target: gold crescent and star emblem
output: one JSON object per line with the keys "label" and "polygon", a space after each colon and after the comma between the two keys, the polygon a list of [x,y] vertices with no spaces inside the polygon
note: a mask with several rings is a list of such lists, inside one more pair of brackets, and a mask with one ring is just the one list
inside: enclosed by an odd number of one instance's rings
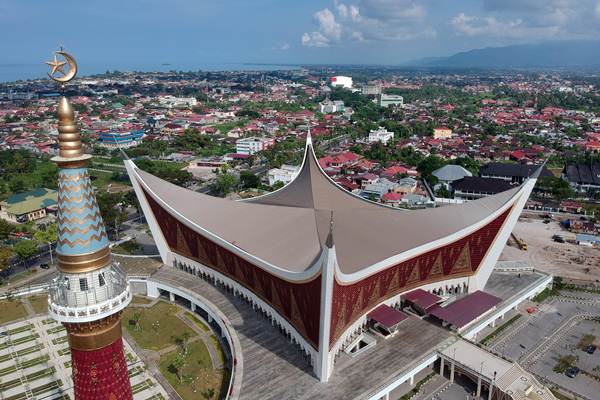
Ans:
{"label": "gold crescent and star emblem", "polygon": [[[51,72],[48,73],[48,76],[53,80],[61,84],[65,84],[74,78],[77,72],[77,64],[74,58],[69,54],[61,49],[62,50],[54,52],[54,60],[45,63],[51,67]],[[64,61],[60,60],[58,56],[62,57]],[[69,67],[65,70],[65,66]]]}

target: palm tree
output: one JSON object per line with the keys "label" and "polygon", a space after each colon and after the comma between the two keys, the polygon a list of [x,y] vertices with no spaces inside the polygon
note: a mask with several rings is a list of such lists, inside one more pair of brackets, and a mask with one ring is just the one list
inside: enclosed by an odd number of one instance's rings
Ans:
{"label": "palm tree", "polygon": [[135,312],[132,319],[134,322],[136,330],[141,330],[140,320],[141,316],[142,315],[138,312]]}
{"label": "palm tree", "polygon": [[170,370],[175,373],[180,383],[182,382],[183,378],[183,372],[182,370],[185,365],[185,359],[182,354],[178,353],[177,357],[175,358],[169,367]]}

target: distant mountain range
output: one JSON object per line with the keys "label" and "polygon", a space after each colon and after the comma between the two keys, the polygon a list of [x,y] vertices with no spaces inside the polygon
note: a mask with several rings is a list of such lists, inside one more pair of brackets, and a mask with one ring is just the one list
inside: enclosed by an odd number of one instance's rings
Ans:
{"label": "distant mountain range", "polygon": [[519,45],[514,45],[502,47],[491,47],[461,52],[448,57],[429,57],[411,61],[403,64],[404,66],[419,67],[476,68],[539,68],[600,67],[600,41],[563,41],[559,42],[548,42],[539,44]]}

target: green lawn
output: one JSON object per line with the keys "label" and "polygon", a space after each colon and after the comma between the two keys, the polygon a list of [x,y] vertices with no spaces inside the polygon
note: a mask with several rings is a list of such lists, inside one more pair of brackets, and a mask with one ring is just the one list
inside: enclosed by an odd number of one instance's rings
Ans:
{"label": "green lawn", "polygon": [[0,324],[2,324],[18,319],[26,317],[27,313],[21,301],[17,299],[7,300],[0,301]]}
{"label": "green lawn", "polygon": [[[173,336],[180,335],[187,330],[192,337],[196,335],[188,326],[175,315],[178,311],[178,306],[161,301],[150,308],[143,308],[129,307],[124,311],[123,322],[124,326],[140,347],[151,350],[159,350],[176,343]],[[140,329],[130,322],[137,311],[141,316],[139,321]]]}
{"label": "green lawn", "polygon": [[220,398],[219,394],[224,376],[222,370],[214,370],[212,364],[208,351],[205,345],[202,341],[197,341],[190,344],[185,364],[182,369],[182,374],[183,378],[181,382],[172,368],[171,365],[177,356],[178,350],[166,354],[160,357],[159,368],[161,372],[182,398],[184,400],[189,400],[210,397],[204,396],[211,388],[214,392],[212,399],[216,399]]}
{"label": "green lawn", "polygon": [[205,332],[210,332],[210,328],[200,320],[197,316],[190,312],[186,312],[185,314],[188,319]]}
{"label": "green lawn", "polygon": [[39,295],[37,296],[33,296],[28,298],[28,300],[32,306],[36,314],[47,314],[48,312],[48,296],[46,295]]}
{"label": "green lawn", "polygon": [[133,305],[140,304],[149,304],[155,300],[153,299],[140,296],[133,296],[131,304]]}

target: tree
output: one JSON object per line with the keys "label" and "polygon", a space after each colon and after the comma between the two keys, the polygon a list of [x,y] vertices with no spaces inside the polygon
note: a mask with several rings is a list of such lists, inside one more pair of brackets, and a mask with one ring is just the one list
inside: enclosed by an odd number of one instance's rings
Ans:
{"label": "tree", "polygon": [[97,202],[105,224],[108,228],[114,230],[115,234],[118,236],[119,229],[122,223],[127,220],[127,214],[122,209],[121,204],[123,195],[122,194],[106,192],[102,192],[97,195]]}
{"label": "tree", "polygon": [[219,196],[224,197],[231,192],[236,183],[236,177],[228,173],[220,173],[217,177],[215,181],[211,186],[211,192]]}
{"label": "tree", "polygon": [[10,248],[6,247],[0,247],[0,273],[4,272],[10,266],[10,262],[14,255],[14,253]]}
{"label": "tree", "polygon": [[174,339],[175,343],[179,346],[181,354],[186,357],[188,353],[188,346],[191,336],[190,332],[186,331],[184,331],[181,335],[174,337]]}
{"label": "tree", "polygon": [[434,155],[430,155],[424,159],[418,164],[417,169],[421,174],[424,179],[430,180],[432,177],[432,172],[440,168],[444,165],[444,161],[439,157]]}
{"label": "tree", "polygon": [[24,262],[33,256],[38,253],[38,249],[36,241],[31,240],[23,240],[18,241],[13,248],[18,257]]}
{"label": "tree", "polygon": [[6,240],[13,231],[14,233],[16,226],[3,219],[0,219],[0,240]]}
{"label": "tree", "polygon": [[569,183],[560,178],[554,177],[543,177],[539,179],[539,188],[544,191],[551,194],[553,198],[559,202],[572,196],[573,194],[571,187],[570,188]]}
{"label": "tree", "polygon": [[9,186],[10,190],[14,193],[19,193],[25,191],[25,185],[24,181],[20,178],[14,178],[9,182]]}
{"label": "tree", "polygon": [[260,184],[260,178],[255,174],[250,171],[242,171],[240,174],[240,182],[242,186],[244,189],[253,188],[257,188]]}
{"label": "tree", "polygon": [[183,368],[185,365],[185,360],[184,356],[180,353],[178,353],[176,357],[169,366],[169,372],[176,374],[177,377],[180,383],[182,382],[183,378]]}
{"label": "tree", "polygon": [[47,244],[48,243],[53,243],[57,241],[57,227],[56,223],[52,223],[47,226],[44,230],[39,230],[35,232],[33,236],[35,240],[41,243]]}
{"label": "tree", "polygon": [[135,326],[136,330],[141,330],[140,320],[141,318],[141,313],[137,312],[136,311],[133,315],[132,320]]}
{"label": "tree", "polygon": [[214,399],[213,398],[215,394],[215,390],[212,388],[208,388],[203,394],[204,398],[208,400]]}

